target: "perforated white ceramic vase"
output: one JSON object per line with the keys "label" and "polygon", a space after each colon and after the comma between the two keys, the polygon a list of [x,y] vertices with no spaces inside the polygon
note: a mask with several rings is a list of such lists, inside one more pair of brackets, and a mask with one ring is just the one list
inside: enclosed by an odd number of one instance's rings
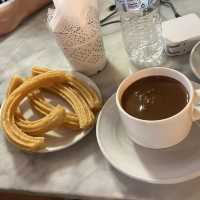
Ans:
{"label": "perforated white ceramic vase", "polygon": [[81,24],[74,19],[73,18],[62,20],[57,24],[56,30],[53,30],[56,40],[58,44],[61,48],[64,54],[68,60],[71,64],[73,70],[81,72],[87,75],[92,75],[97,73],[105,67],[106,63],[106,58],[103,43],[100,27],[97,9],[90,7],[85,13],[85,22]]}

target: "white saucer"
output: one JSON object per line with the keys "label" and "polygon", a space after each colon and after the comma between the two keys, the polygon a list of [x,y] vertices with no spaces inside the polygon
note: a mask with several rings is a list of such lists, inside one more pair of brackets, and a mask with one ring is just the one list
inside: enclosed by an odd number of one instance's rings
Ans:
{"label": "white saucer", "polygon": [[[45,134],[46,147],[34,153],[46,153],[58,151],[69,147],[75,144],[81,140],[87,135],[91,132],[94,127],[90,128],[85,130],[79,131],[73,131],[69,129],[65,128],[61,128],[50,131],[49,132]],[[77,72],[65,71],[72,74],[89,85],[90,86],[95,90],[101,99],[102,99],[101,93],[98,87],[97,86],[91,79],[84,75],[80,73]],[[33,115],[32,109],[30,109],[30,106],[27,102],[23,104],[22,103],[21,108],[22,110],[25,115],[25,116],[29,117],[31,116],[33,120],[34,119],[38,119],[38,117]],[[67,109],[68,109],[66,103],[59,98],[58,99],[55,95],[51,95],[48,93],[43,95],[48,98],[49,97],[55,102],[62,105]],[[1,108],[2,109],[3,107],[3,102]]]}
{"label": "white saucer", "polygon": [[120,120],[117,108],[115,102],[115,94],[107,101],[99,115],[96,129],[97,135],[97,140],[101,150],[104,155],[109,162],[117,169],[130,177],[147,182],[151,183],[162,184],[172,184],[181,182],[195,178],[200,176],[200,123],[198,122],[194,123],[191,131],[188,137],[184,141],[173,147],[159,150],[155,150],[142,147],[130,141],[125,132]]}

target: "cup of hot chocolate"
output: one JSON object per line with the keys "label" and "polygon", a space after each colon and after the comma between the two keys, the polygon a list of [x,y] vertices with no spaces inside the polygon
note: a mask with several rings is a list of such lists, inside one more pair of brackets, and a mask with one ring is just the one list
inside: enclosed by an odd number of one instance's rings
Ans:
{"label": "cup of hot chocolate", "polygon": [[200,119],[200,106],[198,106],[198,102],[200,102],[200,90],[194,90],[191,82],[185,75],[175,70],[161,67],[150,68],[139,71],[129,76],[122,82],[118,88],[116,96],[116,101],[122,123],[124,124],[125,131],[131,140],[142,146],[155,149],[166,148],[177,144],[180,142],[189,134],[193,121]]}

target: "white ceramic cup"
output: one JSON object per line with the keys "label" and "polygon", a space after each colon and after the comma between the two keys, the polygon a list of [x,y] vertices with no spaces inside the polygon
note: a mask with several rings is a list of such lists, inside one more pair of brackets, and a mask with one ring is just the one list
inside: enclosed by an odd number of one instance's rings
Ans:
{"label": "white ceramic cup", "polygon": [[190,66],[195,76],[199,79],[200,79],[200,40],[193,48],[190,54],[190,60],[189,58]]}
{"label": "white ceramic cup", "polygon": [[[155,149],[166,148],[177,144],[183,140],[189,133],[192,125],[192,122],[200,119],[200,106],[197,105],[198,100],[200,103],[200,90],[194,90],[192,85],[189,79],[183,74],[175,70],[167,68],[159,67],[154,68],[150,68],[139,71],[127,77],[120,85],[117,91],[116,97],[116,101],[122,122],[129,137],[136,143],[142,146]],[[124,92],[131,84],[140,79],[146,77],[155,75],[171,77],[177,80],[184,85],[189,94],[189,100],[186,106],[178,113],[168,118],[160,120],[144,120],[136,118],[130,115],[122,108],[121,103],[121,99]]]}

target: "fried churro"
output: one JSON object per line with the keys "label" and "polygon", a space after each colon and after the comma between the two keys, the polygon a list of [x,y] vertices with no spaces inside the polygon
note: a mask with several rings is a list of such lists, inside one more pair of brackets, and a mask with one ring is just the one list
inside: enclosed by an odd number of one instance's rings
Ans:
{"label": "fried churro", "polygon": [[[56,71],[40,67],[32,67],[32,77],[29,77],[24,80],[18,76],[14,76],[11,80],[7,91],[7,95],[1,113],[1,124],[9,141],[13,143],[18,147],[27,151],[37,151],[45,147],[45,133],[58,127],[63,126],[75,130],[81,130],[89,128],[95,123],[96,114],[100,109],[102,105],[101,98],[92,87],[83,81],[76,78],[75,75],[61,71]],[[19,104],[27,97],[30,103],[34,109],[44,116],[38,120],[32,121],[29,120],[24,117]],[[60,97],[70,105],[73,111],[68,111],[62,106],[58,105],[54,105],[47,100],[42,94],[44,90],[54,94]]]}
{"label": "fried churro", "polygon": [[[32,121],[28,120],[24,118],[20,109],[20,107],[18,107],[15,117],[16,123],[19,128],[26,133],[30,135],[36,136],[40,136],[40,135],[45,133],[57,127],[61,124],[63,123],[64,114],[65,114],[64,110],[61,106],[57,106],[53,108],[51,112],[50,112],[43,118],[38,120]],[[9,86],[7,90],[7,97],[18,87],[24,82],[22,78],[18,76],[13,76],[10,82]]]}
{"label": "fried churro", "polygon": [[[70,87],[74,88],[80,93],[87,103],[89,105],[90,109],[96,112],[100,110],[102,106],[102,102],[100,97],[97,94],[95,90],[82,81],[76,78],[76,77],[69,73],[66,73],[65,77],[66,79],[65,84],[62,84],[62,88],[63,87],[72,86]],[[33,67],[32,70],[32,75],[35,76],[39,74],[47,72],[52,70],[49,69],[44,67]],[[58,87],[61,86],[61,85],[58,85]]]}
{"label": "fried churro", "polygon": [[32,91],[41,87],[41,85],[44,87],[50,87],[54,84],[59,82],[62,83],[65,79],[65,74],[62,72],[56,72],[51,71],[37,76],[32,78],[31,79],[26,81],[17,88],[10,94],[6,100],[2,110],[1,116],[2,122],[2,126],[5,131],[6,135],[8,138],[10,140],[15,144],[23,149],[29,150],[32,151],[36,151],[44,147],[45,145],[45,138],[43,137],[37,137],[29,136],[18,127],[15,122],[15,114],[18,107],[18,106],[25,96]]}
{"label": "fried churro", "polygon": [[[55,106],[46,101],[42,95],[40,94],[42,93],[32,93],[28,95],[28,97],[33,108],[44,115],[46,115],[51,112],[51,111]],[[78,118],[76,114],[71,112],[65,111],[65,114],[63,120],[63,126],[70,128],[74,130],[80,130],[79,122]]]}
{"label": "fried churro", "polygon": [[53,86],[55,87],[47,88],[46,89],[46,90],[51,91],[55,93],[61,97],[71,105],[77,115],[79,120],[79,124],[81,129],[85,129],[91,126],[95,122],[95,118],[93,113],[90,109],[88,105],[83,98],[77,91],[70,87]]}

